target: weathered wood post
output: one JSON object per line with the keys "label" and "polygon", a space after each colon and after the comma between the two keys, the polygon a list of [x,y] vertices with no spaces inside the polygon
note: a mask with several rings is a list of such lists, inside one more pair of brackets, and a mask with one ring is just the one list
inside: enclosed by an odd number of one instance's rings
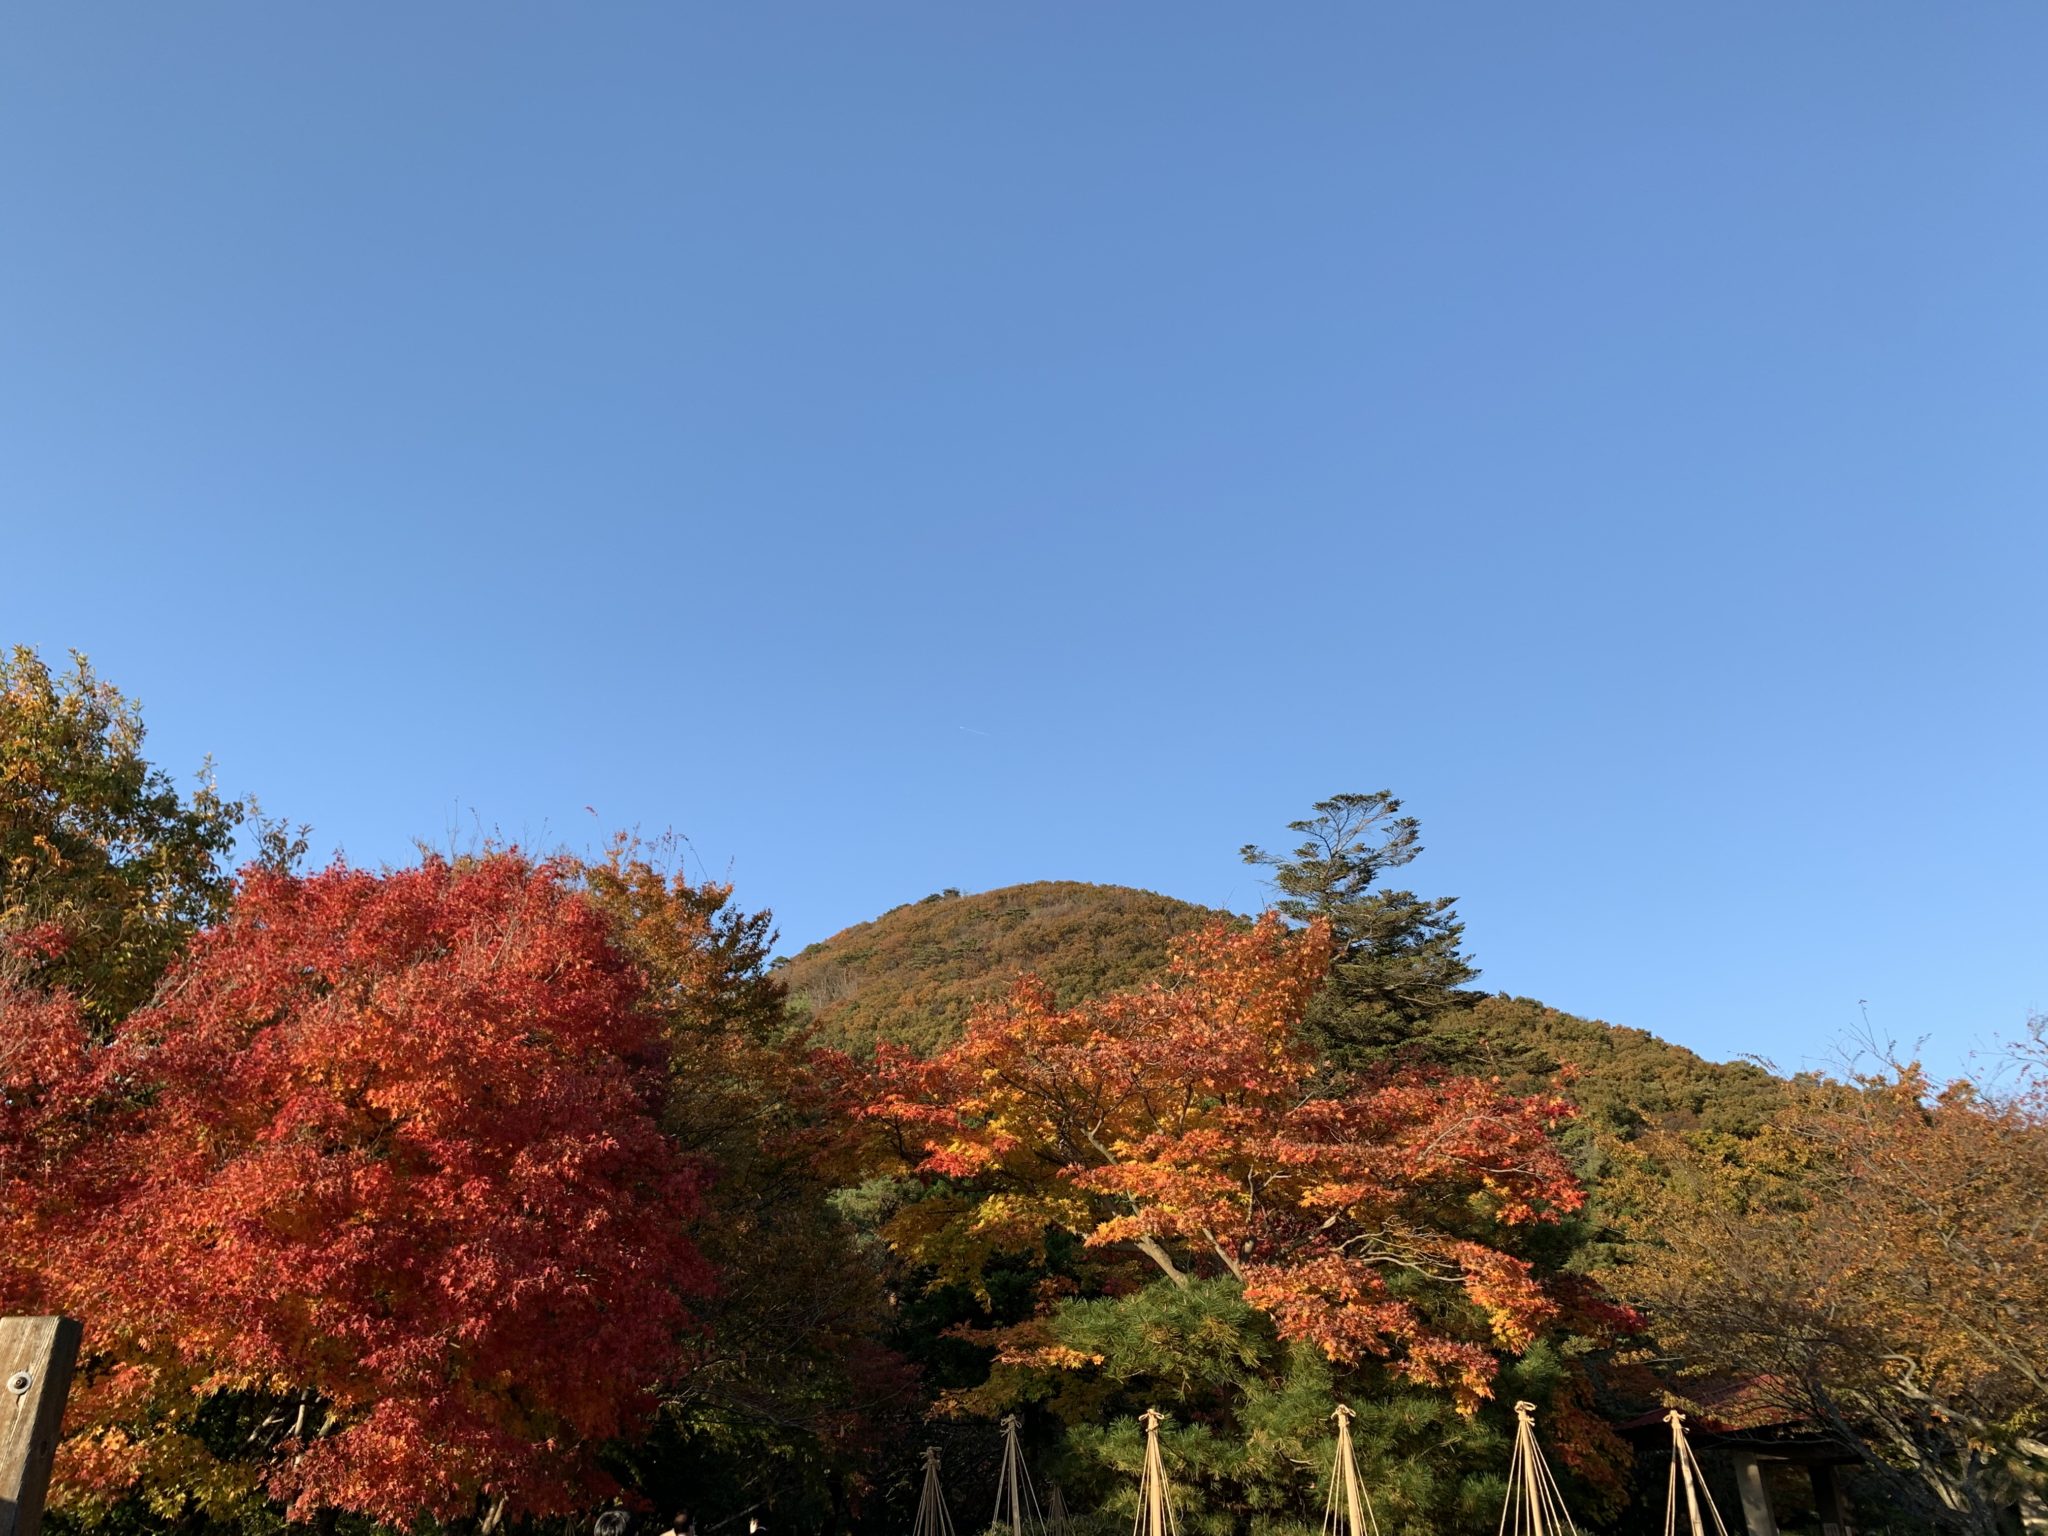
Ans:
{"label": "weathered wood post", "polygon": [[81,1335],[81,1324],[67,1317],[0,1318],[0,1536],[38,1536],[55,1451]]}
{"label": "weathered wood post", "polygon": [[1768,1487],[1759,1458],[1752,1453],[1736,1452],[1732,1458],[1741,1503],[1749,1536],[1780,1536]]}

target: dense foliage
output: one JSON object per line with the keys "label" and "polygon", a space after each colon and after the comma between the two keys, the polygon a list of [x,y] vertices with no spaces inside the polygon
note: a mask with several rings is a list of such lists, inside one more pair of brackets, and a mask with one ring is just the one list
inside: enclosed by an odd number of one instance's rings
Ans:
{"label": "dense foliage", "polygon": [[[814,945],[776,971],[814,1022],[819,1042],[866,1054],[882,1041],[924,1055],[957,1041],[974,1006],[1004,998],[1022,975],[1033,976],[1064,1007],[1165,976],[1173,942],[1215,920],[1217,913],[1147,892],[1111,886],[1049,882],[913,903]],[[1549,1090],[1567,1073],[1562,1091],[1581,1112],[1566,1136],[1583,1150],[1597,1133],[1632,1135],[1646,1128],[1754,1131],[1781,1104],[1782,1080],[1749,1063],[1715,1063],[1643,1031],[1570,1015],[1530,999],[1460,990],[1442,1011],[1416,1019],[1398,1037],[1399,1049],[1368,1053],[1368,1061],[1395,1055],[1494,1077],[1525,1093]],[[1342,1006],[1339,984],[1329,982],[1309,1007],[1311,1029]]]}
{"label": "dense foliage", "polygon": [[1355,1444],[1385,1522],[1423,1536],[1497,1519],[1514,1400],[1534,1401],[1576,1510],[1596,1523],[1622,1518],[1630,1456],[1608,1423],[1674,1390],[1735,1387],[1860,1456],[1912,1522],[1984,1536],[2048,1489],[2043,1223],[2048,1096],[2040,1031],[2006,1087],[1932,1086],[1907,1066],[1859,1082],[1786,1081],[1508,995],[1480,993],[1454,902],[1388,886],[1420,853],[1420,829],[1386,791],[1318,803],[1288,856],[1242,851],[1272,875],[1274,910],[1249,920],[1122,888],[1058,882],[927,898],[775,963],[772,919],[674,871],[673,850],[622,839],[596,860],[535,860],[505,847],[393,869],[298,871],[304,843],[201,782],[185,797],[143,757],[137,710],[81,662],[65,678],[20,649],[0,665],[0,1310],[71,1309],[89,1324],[53,1516],[63,1533],[271,1536],[289,1522],[349,1533],[563,1531],[613,1496],[786,1531],[885,1532],[907,1525],[918,1446],[938,1442],[963,1489],[992,1475],[998,1414],[1021,1414],[1032,1457],[1104,1529],[1129,1517],[1141,1410],[1158,1407],[1191,1531],[1293,1533],[1316,1525],[1333,1399],[1356,1408]]}
{"label": "dense foliage", "polygon": [[188,798],[141,755],[144,732],[136,706],[96,675],[82,656],[61,679],[32,651],[20,646],[0,658],[0,948],[0,979],[65,990],[95,1027],[103,1028],[143,1003],[196,928],[223,915],[233,885],[226,860],[249,805],[221,798],[206,771]]}
{"label": "dense foliage", "polygon": [[2017,1092],[1991,1093],[1967,1081],[1936,1089],[1912,1066],[1895,1067],[1853,1083],[1802,1082],[1756,1138],[1663,1135],[1640,1142],[1616,1179],[1648,1175],[1614,1281],[1652,1312],[1661,1339],[1696,1371],[1755,1379],[1754,1395],[1832,1434],[1919,1523],[1987,1534],[2003,1528],[2016,1500],[2040,1507],[2048,1489],[2048,1087],[2038,1022]]}
{"label": "dense foliage", "polygon": [[1385,1359],[1396,1375],[1448,1390],[1466,1408],[1491,1393],[1495,1345],[1525,1346],[1558,1310],[1527,1264],[1487,1242],[1501,1230],[1570,1213],[1583,1199],[1551,1134],[1569,1111],[1560,1101],[1507,1096],[1478,1080],[1401,1072],[1335,1097],[1320,1093],[1298,1023],[1329,965],[1326,929],[1289,934],[1271,917],[1247,931],[1216,925],[1185,940],[1166,983],[1058,1009],[1041,985],[1023,982],[1006,1002],[978,1012],[961,1042],[929,1061],[884,1050],[859,1111],[885,1126],[909,1170],[954,1182],[955,1196],[917,1204],[913,1234],[899,1218],[898,1239],[945,1274],[991,1253],[1041,1247],[1048,1229],[1064,1229],[1090,1248],[1129,1244],[1176,1286],[1208,1266],[1234,1277],[1284,1338],[1314,1344],[1333,1360]]}
{"label": "dense foliage", "polygon": [[661,1124],[673,1143],[718,1172],[691,1227],[719,1283],[692,1305],[703,1327],[688,1340],[685,1368],[664,1383],[659,1421],[645,1443],[622,1454],[635,1483],[668,1502],[747,1508],[771,1503],[781,1520],[843,1527],[872,1481],[870,1469],[885,1430],[903,1430],[919,1406],[915,1375],[880,1341],[889,1324],[882,1276],[835,1203],[830,1168],[840,1141],[831,1084],[818,1073],[805,1036],[786,1016],[781,984],[768,970],[774,936],[767,916],[738,910],[730,887],[663,872],[667,853],[622,840],[582,873],[585,889],[645,978],[667,1048],[668,1082]]}
{"label": "dense foliage", "polygon": [[397,1525],[487,1512],[568,1513],[608,1490],[591,1450],[637,1424],[652,1389],[674,1370],[710,1272],[688,1235],[707,1170],[660,1133],[665,1057],[642,981],[559,871],[501,853],[458,868],[436,860],[388,876],[337,868],[309,878],[258,869],[246,877],[230,919],[200,936],[155,1003],[131,1015],[103,1048],[67,1041],[39,1106],[40,1178],[18,1195],[6,1287],[22,1302],[66,1309],[92,1321],[93,1362],[72,1414],[64,1476],[80,1495],[106,1506],[137,1496],[168,1514],[190,1505],[220,1517],[259,1492],[299,1515],[346,1509]]}
{"label": "dense foliage", "polygon": [[[1483,1080],[1402,1064],[1331,1086],[1302,1019],[1329,969],[1329,930],[1320,921],[1291,933],[1272,915],[1247,929],[1218,922],[1181,940],[1164,982],[1060,1008],[1044,986],[1028,981],[976,1013],[959,1043],[929,1060],[884,1046],[856,1096],[859,1113],[879,1126],[895,1171],[917,1182],[882,1233],[933,1281],[985,1289],[983,1271],[1027,1253],[1052,1271],[1031,1317],[993,1335],[996,1374],[962,1404],[1044,1399],[1105,1457],[1130,1448],[1082,1428],[1101,1409],[1105,1384],[1129,1377],[1134,1357],[1109,1336],[1182,1329],[1198,1341],[1194,1371],[1216,1387],[1219,1364],[1235,1368],[1237,1391],[1201,1405],[1207,1423],[1242,1426],[1244,1409],[1340,1378],[1382,1399],[1429,1388],[1456,1414],[1473,1415],[1492,1400],[1502,1368],[1551,1336],[1602,1336],[1625,1319],[1553,1263],[1560,1244],[1544,1240],[1584,1199],[1554,1134],[1571,1110],[1556,1097],[1512,1095]],[[1215,1470],[1213,1513],[1298,1513],[1304,1490],[1290,1467]],[[1611,1484],[1620,1448],[1576,1412],[1584,1379],[1562,1371],[1557,1421],[1577,1466]],[[1415,1520],[1450,1518],[1442,1488],[1404,1512]],[[1124,1254],[1137,1255],[1155,1283],[1133,1275]],[[1051,1266],[1053,1238],[1065,1236],[1065,1263]]]}

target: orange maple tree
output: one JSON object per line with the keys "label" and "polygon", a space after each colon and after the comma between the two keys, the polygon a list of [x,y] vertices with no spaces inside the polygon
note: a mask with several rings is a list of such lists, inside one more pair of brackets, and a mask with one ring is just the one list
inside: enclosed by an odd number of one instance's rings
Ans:
{"label": "orange maple tree", "polygon": [[893,1242],[961,1279],[992,1252],[1037,1249],[1048,1228],[1067,1228],[1091,1248],[1130,1248],[1179,1285],[1201,1271],[1229,1273],[1286,1338],[1312,1342],[1339,1363],[1375,1358],[1409,1381],[1449,1388],[1467,1412],[1489,1396],[1500,1350],[1520,1350],[1569,1310],[1582,1314],[1590,1302],[1502,1246],[1503,1233],[1575,1212],[1584,1200],[1553,1135],[1571,1110],[1560,1097],[1516,1095],[1480,1080],[1397,1066],[1339,1085],[1305,1042],[1299,1023],[1330,962],[1329,933],[1320,923],[1294,932],[1270,915],[1249,929],[1215,924],[1181,942],[1167,982],[1062,1009],[1032,980],[974,1016],[962,1041],[929,1061],[884,1046],[877,1054],[862,1113],[883,1128],[904,1168],[951,1182],[952,1193],[908,1205],[891,1226]]}
{"label": "orange maple tree", "polygon": [[558,1514],[586,1506],[610,1488],[593,1448],[631,1425],[679,1357],[709,1271],[685,1231],[701,1203],[702,1170],[661,1135],[667,1053],[641,977],[565,870],[502,853],[381,874],[337,867],[311,877],[248,870],[228,921],[202,934],[152,1002],[88,1052],[65,1000],[12,995],[0,1024],[0,1180],[12,1176],[16,1224],[33,1228],[34,1270],[10,1276],[13,1293],[90,1318],[90,1368],[74,1400],[63,1466],[73,1497],[177,1496],[214,1509],[238,1496],[282,1499],[296,1518],[342,1509],[394,1524],[477,1515]]}

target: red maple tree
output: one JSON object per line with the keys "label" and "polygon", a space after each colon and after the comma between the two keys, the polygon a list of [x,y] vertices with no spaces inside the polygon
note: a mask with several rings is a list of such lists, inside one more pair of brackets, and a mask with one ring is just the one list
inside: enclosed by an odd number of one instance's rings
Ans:
{"label": "red maple tree", "polygon": [[42,1156],[25,1222],[40,1223],[35,1279],[42,1299],[90,1319],[94,1365],[73,1407],[65,1466],[75,1494],[177,1489],[203,1505],[243,1496],[283,1499],[296,1519],[339,1508],[384,1521],[570,1512],[609,1490],[593,1448],[631,1426],[678,1357],[709,1271],[685,1231],[700,1206],[704,1173],[660,1133],[666,1051],[640,975],[563,870],[498,853],[380,874],[339,867],[308,877],[252,869],[225,924],[202,934],[151,1005],[132,1015],[104,1048],[81,1054],[56,1002],[7,1006],[0,1065],[39,1120],[13,1127],[15,1173]]}

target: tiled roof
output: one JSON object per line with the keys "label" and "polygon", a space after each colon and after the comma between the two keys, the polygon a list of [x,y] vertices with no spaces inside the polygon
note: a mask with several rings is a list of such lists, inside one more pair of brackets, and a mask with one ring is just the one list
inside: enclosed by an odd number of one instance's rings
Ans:
{"label": "tiled roof", "polygon": [[[1682,1391],[1671,1394],[1675,1404],[1687,1414],[1688,1426],[1696,1432],[1727,1434],[1752,1432],[1768,1428],[1807,1428],[1810,1417],[1792,1405],[1794,1396],[1787,1384],[1768,1375],[1743,1378],[1708,1379],[1684,1384]],[[1668,1409],[1660,1407],[1616,1426],[1624,1432],[1652,1427],[1662,1422]]]}

